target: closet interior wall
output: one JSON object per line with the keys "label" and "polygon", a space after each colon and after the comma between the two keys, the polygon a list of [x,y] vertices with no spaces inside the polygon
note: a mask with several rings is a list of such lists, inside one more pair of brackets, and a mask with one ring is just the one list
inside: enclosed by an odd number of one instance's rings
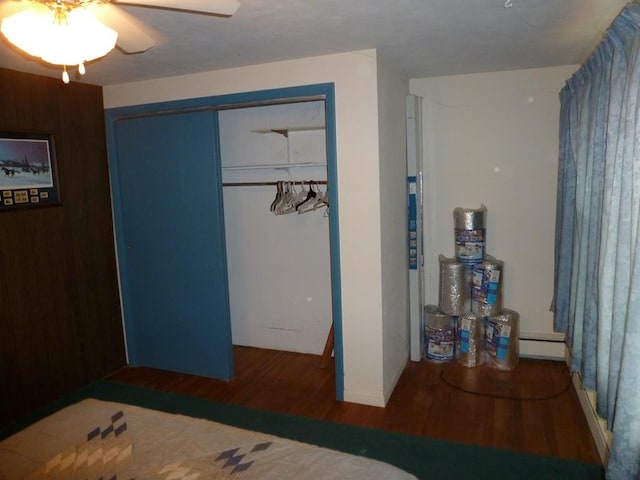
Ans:
{"label": "closet interior wall", "polygon": [[327,189],[325,110],[325,101],[303,102],[232,109],[219,112],[220,145],[224,188],[224,209],[232,334],[233,344],[304,353],[321,354],[332,322],[328,207],[303,213],[274,214],[270,208],[276,196],[276,181],[321,181],[325,183],[316,187],[323,191]]}

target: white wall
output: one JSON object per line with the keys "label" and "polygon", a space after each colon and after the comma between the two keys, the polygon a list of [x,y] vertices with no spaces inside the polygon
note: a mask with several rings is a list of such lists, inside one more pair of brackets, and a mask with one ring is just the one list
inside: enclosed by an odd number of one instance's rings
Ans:
{"label": "white wall", "polygon": [[391,64],[378,57],[378,112],[380,163],[380,204],[382,263],[382,335],[384,359],[383,383],[385,399],[389,398],[408,360],[410,347],[409,312],[408,228],[406,138],[406,96],[409,92],[409,79]]}
{"label": "white wall", "polygon": [[[425,220],[425,290],[427,303],[438,304],[438,253],[454,256],[453,211],[455,207],[478,208],[482,202],[488,207],[487,252],[504,262],[504,307],[518,311],[521,319],[521,337],[563,338],[553,333],[553,317],[549,308],[552,299],[559,115],[560,105],[558,95],[566,80],[576,69],[576,65],[550,68],[419,79],[410,80],[411,93],[423,96],[424,134]],[[521,341],[521,352],[525,354],[563,357],[563,345]]]}
{"label": "white wall", "polygon": [[341,261],[343,355],[344,371],[344,400],[373,405],[384,405],[382,372],[380,366],[385,363],[382,350],[381,222],[378,186],[380,182],[379,169],[377,78],[377,54],[375,50],[362,51],[296,60],[104,87],[103,91],[105,108],[285,87],[330,82],[335,83],[337,139],[337,168],[338,184],[330,188],[337,188],[339,199],[338,205]]}
{"label": "white wall", "polygon": [[[329,221],[326,206],[300,214],[295,211],[277,216],[269,209],[276,195],[275,186],[253,185],[228,186],[223,189],[232,338],[234,345],[239,345],[315,354],[322,354],[332,320],[329,232]],[[218,112],[223,183],[266,183],[287,180],[327,180],[326,154],[325,101],[316,101],[225,110]],[[286,135],[269,130],[292,128]],[[304,185],[298,189],[306,197],[309,186]],[[316,127],[312,130],[295,131],[296,127]],[[291,168],[267,166],[292,164]],[[322,191],[326,191],[326,186],[318,186]]]}

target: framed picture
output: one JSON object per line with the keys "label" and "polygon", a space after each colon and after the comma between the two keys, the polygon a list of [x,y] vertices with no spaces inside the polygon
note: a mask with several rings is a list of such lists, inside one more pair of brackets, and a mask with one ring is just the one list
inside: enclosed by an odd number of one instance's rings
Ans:
{"label": "framed picture", "polygon": [[23,207],[47,206],[60,204],[53,135],[49,134],[25,133],[12,133],[0,132],[0,212]]}

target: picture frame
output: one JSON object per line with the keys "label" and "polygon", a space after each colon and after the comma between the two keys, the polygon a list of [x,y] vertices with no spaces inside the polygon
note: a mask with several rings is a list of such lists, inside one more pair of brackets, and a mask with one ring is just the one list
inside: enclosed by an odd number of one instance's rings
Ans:
{"label": "picture frame", "polygon": [[0,211],[6,211],[28,207],[41,207],[61,204],[57,175],[57,166],[53,134],[16,132],[0,132]]}

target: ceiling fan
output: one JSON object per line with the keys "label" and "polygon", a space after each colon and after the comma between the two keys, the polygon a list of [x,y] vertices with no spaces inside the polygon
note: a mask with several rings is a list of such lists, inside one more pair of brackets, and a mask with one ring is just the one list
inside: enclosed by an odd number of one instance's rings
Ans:
{"label": "ceiling fan", "polygon": [[[104,56],[116,46],[125,53],[131,54],[145,52],[156,44],[150,30],[122,9],[120,5],[184,12],[194,14],[228,17],[234,14],[240,6],[238,0],[32,0],[0,0],[0,30],[10,42],[31,56],[39,58],[48,63],[64,66],[63,79],[68,84],[67,66],[77,65],[80,73],[84,73],[84,63]],[[95,40],[96,47],[89,45]]]}

